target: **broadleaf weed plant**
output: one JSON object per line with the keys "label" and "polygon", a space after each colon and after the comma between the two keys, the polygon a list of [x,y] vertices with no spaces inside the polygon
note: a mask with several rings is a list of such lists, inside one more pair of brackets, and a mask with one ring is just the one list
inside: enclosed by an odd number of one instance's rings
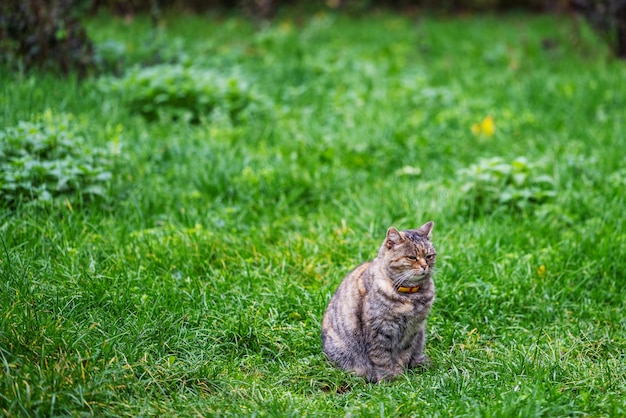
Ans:
{"label": "broadleaf weed plant", "polygon": [[131,69],[122,79],[105,79],[99,84],[104,91],[111,90],[122,94],[132,112],[140,114],[148,120],[182,120],[194,123],[214,118],[225,117],[234,123],[242,122],[259,112],[263,106],[263,99],[253,91],[248,81],[241,76],[233,75],[227,77],[210,70],[179,64],[163,64],[150,67]]}
{"label": "broadleaf weed plant", "polygon": [[1,204],[15,207],[21,203],[32,202],[48,202],[64,197],[70,202],[75,202],[77,195],[86,200],[97,197],[103,198],[107,196],[108,184],[112,177],[110,156],[107,150],[89,146],[85,141],[73,128],[75,122],[72,115],[54,115],[49,110],[33,120],[24,121],[0,131],[0,188]]}
{"label": "broadleaf weed plant", "polygon": [[495,212],[500,209],[510,209],[518,211],[522,211],[533,205],[539,205],[545,203],[556,195],[555,179],[544,172],[546,167],[541,164],[529,162],[525,157],[519,157],[509,162],[499,157],[487,159],[482,159],[477,163],[458,171],[462,183],[461,190],[463,194],[464,209],[475,215]]}

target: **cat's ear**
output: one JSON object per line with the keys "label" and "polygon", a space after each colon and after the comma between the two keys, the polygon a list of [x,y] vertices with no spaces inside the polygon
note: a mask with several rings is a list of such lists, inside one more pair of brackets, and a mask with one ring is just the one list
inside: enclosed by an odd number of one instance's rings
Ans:
{"label": "cat's ear", "polygon": [[390,227],[387,232],[385,243],[386,247],[388,248],[392,248],[397,245],[403,242],[405,239],[401,233],[400,231],[393,227]]}
{"label": "cat's ear", "polygon": [[431,237],[431,234],[434,224],[431,220],[423,225],[416,231],[418,235],[419,235],[428,239],[432,238]]}

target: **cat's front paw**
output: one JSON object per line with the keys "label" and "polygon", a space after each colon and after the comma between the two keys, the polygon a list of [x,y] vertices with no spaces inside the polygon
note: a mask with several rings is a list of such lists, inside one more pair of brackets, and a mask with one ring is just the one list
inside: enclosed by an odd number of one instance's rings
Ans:
{"label": "cat's front paw", "polygon": [[387,370],[388,369],[375,369],[366,375],[367,380],[372,383],[377,383],[383,381],[390,381],[396,378],[400,374],[404,371],[398,367]]}
{"label": "cat's front paw", "polygon": [[416,358],[411,359],[409,366],[410,369],[425,369],[431,367],[432,363],[430,358],[429,356],[424,354]]}

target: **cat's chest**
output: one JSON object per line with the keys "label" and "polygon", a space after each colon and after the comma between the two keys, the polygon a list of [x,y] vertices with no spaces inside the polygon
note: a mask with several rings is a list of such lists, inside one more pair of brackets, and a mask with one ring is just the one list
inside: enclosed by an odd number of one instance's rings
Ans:
{"label": "cat's chest", "polygon": [[432,298],[428,302],[420,301],[410,301],[399,304],[396,307],[394,316],[398,318],[404,318],[407,328],[412,328],[415,324],[419,324],[425,320],[429,313],[432,305]]}
{"label": "cat's chest", "polygon": [[425,315],[424,316],[428,315],[434,301],[435,296],[434,291],[426,291],[426,292],[419,294],[416,300],[411,303],[413,310],[414,315],[419,316]]}
{"label": "cat's chest", "polygon": [[380,324],[385,333],[390,337],[390,345],[394,351],[398,351],[398,354],[411,347],[416,335],[424,325],[424,321],[414,317],[403,317],[405,318],[396,319],[383,324]]}
{"label": "cat's chest", "polygon": [[429,314],[432,303],[433,297],[419,298],[413,294],[411,298],[405,298],[389,299],[377,297],[365,302],[365,312],[368,320],[374,323],[379,323],[394,324],[393,327],[401,334],[409,332],[414,328],[418,328],[424,321]]}
{"label": "cat's chest", "polygon": [[391,303],[388,306],[388,311],[393,314],[399,317],[405,316],[409,319],[422,320],[429,314],[435,297],[434,292],[429,290],[424,290],[406,297],[395,295],[389,299]]}

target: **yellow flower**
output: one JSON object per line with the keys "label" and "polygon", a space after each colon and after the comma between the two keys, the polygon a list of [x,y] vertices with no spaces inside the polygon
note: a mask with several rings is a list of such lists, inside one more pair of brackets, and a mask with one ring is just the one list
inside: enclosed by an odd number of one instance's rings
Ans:
{"label": "yellow flower", "polygon": [[282,32],[291,32],[293,25],[291,21],[290,20],[286,20],[281,23],[279,27]]}
{"label": "yellow flower", "polygon": [[541,265],[537,270],[537,274],[540,278],[544,278],[546,275],[546,269],[545,265]]}
{"label": "yellow flower", "polygon": [[495,130],[495,126],[494,121],[492,116],[488,115],[479,123],[473,124],[471,128],[473,134],[476,135],[482,134],[488,137],[494,136]]}

